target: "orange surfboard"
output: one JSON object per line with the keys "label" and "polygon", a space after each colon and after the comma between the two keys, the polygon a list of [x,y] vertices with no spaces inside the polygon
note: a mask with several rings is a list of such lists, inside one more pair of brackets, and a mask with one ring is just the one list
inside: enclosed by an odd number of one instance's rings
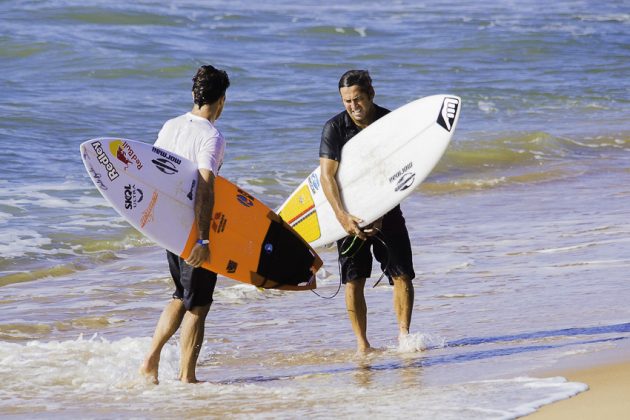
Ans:
{"label": "orange surfboard", "polygon": [[[83,143],[80,147],[84,164],[93,182],[104,197],[130,224],[159,245],[187,259],[198,237],[194,212],[194,197],[198,173],[196,164],[184,158],[146,143],[117,138],[97,138]],[[316,288],[315,274],[323,263],[310,245],[273,211],[253,196],[224,178],[217,176],[215,180],[215,201],[209,235],[210,258],[202,267],[235,280],[261,287],[285,290],[310,290]]]}

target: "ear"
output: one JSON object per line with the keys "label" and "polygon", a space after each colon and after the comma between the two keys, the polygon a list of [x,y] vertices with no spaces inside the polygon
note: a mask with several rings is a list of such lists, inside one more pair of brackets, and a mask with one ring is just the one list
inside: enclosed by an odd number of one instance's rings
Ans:
{"label": "ear", "polygon": [[375,92],[373,87],[371,85],[369,89],[368,95],[371,101],[372,100],[373,100],[375,96]]}

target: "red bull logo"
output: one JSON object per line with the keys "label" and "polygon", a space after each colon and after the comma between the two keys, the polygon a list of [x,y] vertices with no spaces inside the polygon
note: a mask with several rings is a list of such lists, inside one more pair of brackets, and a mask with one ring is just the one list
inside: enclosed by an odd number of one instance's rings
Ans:
{"label": "red bull logo", "polygon": [[113,156],[114,156],[125,165],[125,169],[126,171],[129,165],[135,165],[138,170],[142,169],[143,165],[139,158],[135,153],[132,147],[126,142],[121,140],[117,140],[110,143],[110,150]]}

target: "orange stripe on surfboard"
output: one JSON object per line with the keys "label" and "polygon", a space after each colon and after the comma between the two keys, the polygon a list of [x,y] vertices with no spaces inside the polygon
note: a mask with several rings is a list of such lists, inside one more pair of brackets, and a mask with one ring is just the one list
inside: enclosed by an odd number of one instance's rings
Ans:
{"label": "orange stripe on surfboard", "polygon": [[301,218],[308,213],[314,211],[315,207],[316,206],[312,205],[311,206],[307,208],[303,211],[288,221],[287,221],[289,224],[293,226],[293,223],[297,220]]}

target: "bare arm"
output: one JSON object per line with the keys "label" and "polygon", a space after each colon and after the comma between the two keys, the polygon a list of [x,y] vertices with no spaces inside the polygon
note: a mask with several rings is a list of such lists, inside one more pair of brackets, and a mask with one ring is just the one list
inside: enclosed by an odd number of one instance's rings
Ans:
{"label": "bare arm", "polygon": [[[215,177],[211,170],[204,169],[199,169],[194,210],[197,223],[198,233],[198,238],[202,240],[208,239],[211,219],[214,203],[214,185]],[[210,258],[209,246],[205,246],[200,244],[195,244],[186,262],[191,266],[198,267],[204,262]]]}
{"label": "bare arm", "polygon": [[361,239],[365,240],[367,235],[360,229],[359,224],[362,220],[352,215],[345,210],[342,203],[338,185],[336,179],[336,174],[338,169],[339,163],[335,160],[324,158],[320,158],[321,176],[320,176],[324,193],[330,204],[338,220],[343,228],[348,234],[357,236]]}

